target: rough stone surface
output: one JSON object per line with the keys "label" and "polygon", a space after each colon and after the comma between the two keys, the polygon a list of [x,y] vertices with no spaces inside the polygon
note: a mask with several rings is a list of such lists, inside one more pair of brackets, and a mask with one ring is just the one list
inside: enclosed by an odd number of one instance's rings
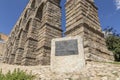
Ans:
{"label": "rough stone surface", "polygon": [[[28,4],[21,15],[10,34],[9,38],[6,44],[5,54],[4,55],[3,62],[11,64],[26,65],[39,65],[37,64],[46,65],[50,65],[50,60],[51,44],[51,40],[55,38],[58,38],[62,36],[61,23],[61,12],[60,1],[62,0],[30,0]],[[94,0],[67,0],[65,7],[66,7],[66,36],[74,36],[78,35],[82,37],[84,40],[83,42],[85,58],[86,60],[101,61],[113,61],[113,53],[109,51],[107,49],[103,33],[102,33],[98,17],[97,8],[94,4]]]}
{"label": "rough stone surface", "polygon": [[26,65],[37,65],[39,64],[44,65],[48,65],[50,64],[50,60],[51,44],[51,40],[54,38],[61,37],[62,35],[62,31],[60,25],[61,27],[61,17],[60,0],[30,0],[28,4],[21,15],[19,19],[12,30],[8,40],[6,44],[6,50],[4,58],[4,62],[7,63],[11,64]]}
{"label": "rough stone surface", "polygon": [[0,56],[4,55],[3,54],[4,44],[3,42],[0,42]]}
{"label": "rough stone surface", "polygon": [[82,36],[83,40],[84,38],[84,46],[85,56],[86,60],[101,61],[108,61],[106,62],[112,61],[114,60],[113,55],[114,54],[107,49],[104,37],[104,33],[103,35],[99,21],[98,15],[97,8],[94,3],[94,0],[67,0],[66,5],[66,36],[75,36],[77,35]]}
{"label": "rough stone surface", "polygon": [[[83,39],[79,36],[75,36],[77,37],[69,37],[61,38],[53,39],[52,42],[51,58],[51,70],[56,73],[75,73],[73,72],[79,73],[81,70],[85,65],[85,60],[83,46]],[[56,48],[59,48],[59,50],[60,51],[56,52]],[[58,43],[59,43],[59,45],[55,45]],[[72,43],[67,43],[70,42]],[[77,55],[76,53],[77,51]],[[72,48],[73,47],[75,48]],[[56,54],[57,53],[57,56]]]}
{"label": "rough stone surface", "polygon": [[5,42],[7,41],[8,37],[8,36],[2,33],[0,33],[0,62],[1,62],[4,54],[5,48]]}
{"label": "rough stone surface", "polygon": [[75,73],[67,74],[69,73],[65,73],[59,74],[61,73],[55,73],[51,71],[50,66],[29,66],[29,67],[27,66],[23,66],[11,65],[0,63],[0,67],[3,71],[3,73],[8,73],[6,72],[10,70],[12,71],[16,68],[21,68],[19,69],[24,70],[28,72],[32,71],[33,74],[36,74],[37,77],[36,80],[120,80],[120,63],[118,64],[105,63],[95,62],[87,62],[85,67],[83,67],[85,68],[81,70],[81,74],[80,72],[79,74],[74,72]]}

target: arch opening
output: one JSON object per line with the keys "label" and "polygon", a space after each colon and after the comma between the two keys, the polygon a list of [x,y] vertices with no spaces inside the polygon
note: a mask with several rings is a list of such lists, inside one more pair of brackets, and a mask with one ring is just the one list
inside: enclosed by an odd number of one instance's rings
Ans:
{"label": "arch opening", "polygon": [[42,3],[38,9],[36,14],[36,18],[38,18],[41,22],[43,14],[43,10],[44,4]]}

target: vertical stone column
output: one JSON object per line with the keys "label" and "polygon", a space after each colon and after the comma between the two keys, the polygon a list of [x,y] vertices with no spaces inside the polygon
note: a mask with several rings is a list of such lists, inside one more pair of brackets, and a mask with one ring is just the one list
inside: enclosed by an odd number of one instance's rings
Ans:
{"label": "vertical stone column", "polygon": [[113,54],[109,51],[107,49],[103,33],[102,32],[99,21],[97,8],[94,4],[94,1],[92,0],[67,0],[66,5],[66,36],[74,36],[79,35],[83,37],[84,39],[84,45],[85,55],[86,59],[90,60],[101,61],[109,61],[113,60]]}
{"label": "vertical stone column", "polygon": [[13,46],[12,42],[10,40],[9,46],[8,53],[11,53],[9,54],[8,55],[8,61],[6,61],[10,64],[12,64],[13,58],[12,53],[11,55],[12,50]]}
{"label": "vertical stone column", "polygon": [[12,48],[12,53],[11,53],[13,57],[12,64],[15,64],[15,59],[16,53],[18,46],[19,40],[17,38],[14,42],[13,49]]}
{"label": "vertical stone column", "polygon": [[36,54],[34,53],[36,53],[37,41],[38,43],[37,39],[38,29],[36,25],[36,23],[33,19],[29,21],[28,20],[28,25],[25,26],[30,28],[27,28],[28,32],[27,30],[27,38],[25,42],[24,51],[23,57],[22,60],[22,65],[36,65],[36,61],[35,63],[36,58]]}
{"label": "vertical stone column", "polygon": [[[8,41],[5,43],[5,51],[4,51],[4,55],[3,56],[5,56],[3,57],[3,61],[4,63],[8,63],[8,55],[9,53],[8,53],[8,43],[9,43]],[[8,39],[9,40],[9,39]]]}
{"label": "vertical stone column", "polygon": [[22,59],[22,58],[24,51],[24,47],[26,39],[26,33],[22,28],[21,31],[19,33],[18,37],[19,41],[17,50],[16,51],[15,62],[14,60],[15,64],[19,64],[20,66]]}
{"label": "vertical stone column", "polygon": [[[43,18],[39,19],[41,23],[39,26],[39,30],[38,41],[38,46],[36,52],[37,50],[36,55],[37,53],[36,60],[37,64],[46,65],[50,64],[50,60],[51,44],[51,40],[54,38],[60,37],[62,36],[61,23],[61,13],[60,4],[60,0],[47,0],[44,4],[43,2],[42,8],[44,9],[41,9],[42,13],[41,15],[42,17]],[[36,18],[38,18],[37,16]]]}

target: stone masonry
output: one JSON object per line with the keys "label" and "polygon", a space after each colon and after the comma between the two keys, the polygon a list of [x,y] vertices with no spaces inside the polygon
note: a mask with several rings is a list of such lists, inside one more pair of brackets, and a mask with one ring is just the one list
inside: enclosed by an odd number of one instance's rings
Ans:
{"label": "stone masonry", "polygon": [[[6,44],[6,48],[4,56],[4,59],[3,59],[5,63],[23,65],[49,65],[50,63],[51,42],[52,39],[62,37],[61,20],[61,12],[60,1],[62,0],[30,0],[28,4],[21,15],[19,19],[12,30],[8,40]],[[65,7],[66,7],[66,32],[66,36],[77,36],[77,35],[81,36],[84,40],[84,47],[85,57],[87,60],[102,61],[113,61],[113,54],[109,51],[108,50],[106,46],[104,36],[101,29],[98,17],[97,8],[94,3],[94,0],[67,0]]]}
{"label": "stone masonry", "polygon": [[0,33],[0,63],[2,60],[2,58],[4,54],[5,48],[5,44],[8,38],[8,36],[2,33]]}
{"label": "stone masonry", "polygon": [[51,41],[53,38],[57,38],[62,36],[62,31],[60,25],[61,27],[61,13],[60,0],[30,0],[28,4],[21,15],[19,19],[15,25],[10,35],[7,43],[6,44],[6,50],[4,58],[4,62],[7,63],[11,64],[26,65],[39,65],[37,64],[45,65],[49,65],[50,63],[50,57],[51,45]]}
{"label": "stone masonry", "polygon": [[0,56],[3,56],[4,51],[5,47],[5,44],[8,39],[8,36],[2,33],[0,33]]}
{"label": "stone masonry", "polygon": [[87,60],[100,61],[112,61],[114,60],[113,55],[113,53],[109,51],[108,50],[106,46],[105,40],[104,38],[104,34],[102,32],[99,21],[98,15],[97,8],[94,3],[94,0],[67,0],[66,5],[66,36],[74,36],[78,35],[83,37],[84,39],[84,45],[85,57]]}

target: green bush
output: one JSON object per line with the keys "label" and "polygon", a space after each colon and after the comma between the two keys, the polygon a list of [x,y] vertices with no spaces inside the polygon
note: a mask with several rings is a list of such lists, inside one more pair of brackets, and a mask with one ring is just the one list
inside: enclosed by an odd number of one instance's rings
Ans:
{"label": "green bush", "polygon": [[35,75],[30,74],[32,73],[28,74],[24,71],[19,69],[15,69],[13,72],[9,71],[8,70],[7,74],[3,74],[2,72],[2,68],[0,71],[0,80],[34,80],[35,79]]}
{"label": "green bush", "polygon": [[113,33],[111,35],[107,35],[106,38],[106,42],[108,49],[114,53],[114,55],[115,61],[119,61],[120,63],[120,34],[116,33],[116,32],[111,26],[110,28],[106,28],[105,31],[107,33]]}

